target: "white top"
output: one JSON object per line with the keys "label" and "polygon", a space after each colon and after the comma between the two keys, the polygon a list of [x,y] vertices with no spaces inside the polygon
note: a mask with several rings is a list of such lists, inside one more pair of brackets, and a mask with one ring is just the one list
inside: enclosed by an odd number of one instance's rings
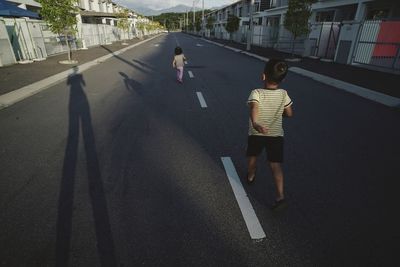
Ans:
{"label": "white top", "polygon": [[184,67],[184,61],[185,57],[184,54],[179,54],[181,55],[175,55],[174,58],[176,66],[177,67]]}
{"label": "white top", "polygon": [[267,128],[268,130],[266,134],[262,134],[254,129],[251,122],[251,118],[249,121],[249,135],[268,136],[284,136],[284,133],[282,125],[282,116],[285,108],[290,106],[293,102],[292,101],[285,90],[281,89],[254,89],[251,93],[248,99],[247,104],[254,102],[259,103],[259,110],[258,117],[256,120],[257,123]]}

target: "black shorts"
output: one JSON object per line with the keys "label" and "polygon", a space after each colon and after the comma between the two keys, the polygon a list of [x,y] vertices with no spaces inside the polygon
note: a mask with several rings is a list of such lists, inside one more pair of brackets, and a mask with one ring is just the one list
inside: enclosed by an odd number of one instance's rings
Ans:
{"label": "black shorts", "polygon": [[252,136],[248,136],[248,143],[246,155],[249,156],[259,156],[262,151],[265,148],[267,154],[267,158],[269,162],[283,162],[283,152],[284,138],[281,136],[276,137],[262,136],[250,135]]}

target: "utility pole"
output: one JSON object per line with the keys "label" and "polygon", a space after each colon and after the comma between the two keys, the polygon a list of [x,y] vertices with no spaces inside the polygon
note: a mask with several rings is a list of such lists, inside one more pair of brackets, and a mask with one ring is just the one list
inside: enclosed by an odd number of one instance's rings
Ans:
{"label": "utility pole", "polygon": [[253,32],[253,14],[254,4],[254,0],[251,0],[249,4],[249,28],[247,34],[247,43],[246,50],[249,51],[250,51],[251,47],[251,44]]}
{"label": "utility pole", "polygon": [[195,33],[195,4],[196,0],[194,0],[193,3],[193,30]]}
{"label": "utility pole", "polygon": [[188,15],[188,13],[189,15],[188,10],[186,10],[186,32],[187,30],[188,22],[189,20]]}
{"label": "utility pole", "polygon": [[205,24],[204,17],[204,0],[202,0],[202,22],[201,26],[202,30],[202,35],[204,38],[205,33],[204,24]]}

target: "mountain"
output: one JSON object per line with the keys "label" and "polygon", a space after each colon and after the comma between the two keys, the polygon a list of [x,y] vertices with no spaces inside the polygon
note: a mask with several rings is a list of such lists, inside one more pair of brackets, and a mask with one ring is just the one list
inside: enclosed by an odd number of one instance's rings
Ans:
{"label": "mountain", "polygon": [[[192,11],[192,7],[184,5],[180,4],[182,5],[173,6],[175,7],[159,10],[158,9],[159,14],[157,15],[164,13],[184,13],[188,11]],[[199,11],[202,9],[197,7],[196,7],[195,11]]]}
{"label": "mountain", "polygon": [[147,16],[151,16],[157,13],[157,11],[150,8],[137,6],[138,7],[129,7],[131,8],[135,11],[141,15]]}
{"label": "mountain", "polygon": [[[192,11],[192,7],[184,5],[179,5],[169,8],[159,10],[155,10],[150,8],[148,8],[139,4],[129,3],[127,3],[126,6],[134,10],[138,13],[145,16],[155,16],[159,15],[163,13],[183,13],[187,11]],[[196,11],[200,11],[201,9],[196,7]]]}

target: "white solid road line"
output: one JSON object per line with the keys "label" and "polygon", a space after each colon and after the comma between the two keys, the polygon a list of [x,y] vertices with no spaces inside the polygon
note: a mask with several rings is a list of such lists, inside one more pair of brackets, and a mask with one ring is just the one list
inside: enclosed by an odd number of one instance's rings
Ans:
{"label": "white solid road line", "polygon": [[248,197],[240,181],[240,179],[236,171],[232,161],[230,157],[221,157],[221,159],[233,191],[244,219],[250,235],[252,239],[262,239],[266,237],[266,235],[257,217]]}
{"label": "white solid road line", "polygon": [[207,105],[203,96],[201,92],[196,92],[198,98],[201,106],[203,108],[207,108]]}
{"label": "white solid road line", "polygon": [[359,86],[339,80],[323,75],[306,70],[301,68],[296,67],[292,67],[288,69],[295,73],[305,76],[314,80],[343,90],[362,97],[382,104],[391,107],[400,108],[400,98],[398,98],[387,95]]}
{"label": "white solid road line", "polygon": [[188,71],[189,76],[190,78],[194,78],[194,73],[193,75],[192,71]]}

